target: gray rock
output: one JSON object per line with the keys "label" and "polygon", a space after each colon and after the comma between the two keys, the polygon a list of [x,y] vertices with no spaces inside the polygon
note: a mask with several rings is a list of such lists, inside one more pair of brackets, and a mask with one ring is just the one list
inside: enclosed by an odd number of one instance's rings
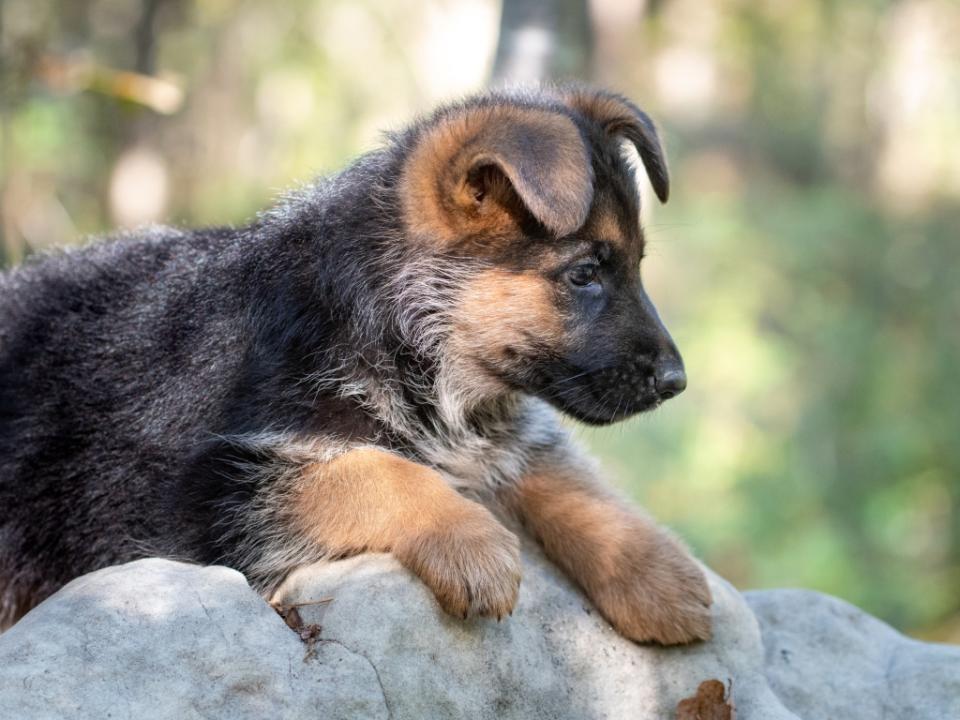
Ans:
{"label": "gray rock", "polygon": [[887,625],[849,604],[833,597],[806,590],[749,591],[745,596],[761,625],[768,682],[785,706],[803,718],[821,718],[939,720],[960,719],[960,648],[919,642],[905,637]]}
{"label": "gray rock", "polygon": [[370,555],[298,570],[277,593],[276,600],[291,603],[333,598],[330,603],[300,607],[303,622],[321,624],[320,641],[311,649],[231,570],[150,559],[103,570],[74,581],[0,637],[0,717],[5,718],[287,718],[674,718],[677,701],[694,694],[699,683],[712,677],[731,684],[739,720],[901,718],[960,718],[960,648],[922,644],[906,639],[878,621],[837,600],[805,591],[769,591],[742,595],[713,574],[715,638],[710,643],[682,648],[640,647],[618,637],[559,572],[528,547],[520,601],[514,615],[503,622],[454,620],[441,612],[429,591],[387,555]]}
{"label": "gray rock", "polygon": [[154,558],[98,571],[74,581],[32,611],[0,637],[0,717],[20,720],[78,718],[180,719],[241,718],[389,718],[384,699],[371,663],[335,643],[324,644],[310,663],[303,663],[303,644],[266,603],[250,589],[242,575],[224,567],[198,567]]}

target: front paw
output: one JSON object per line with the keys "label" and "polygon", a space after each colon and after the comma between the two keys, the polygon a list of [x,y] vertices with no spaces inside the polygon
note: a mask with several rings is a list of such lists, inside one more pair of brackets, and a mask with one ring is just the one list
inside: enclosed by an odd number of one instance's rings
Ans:
{"label": "front paw", "polygon": [[700,567],[679,543],[662,531],[651,532],[649,528],[637,528],[620,548],[610,574],[595,579],[588,591],[595,605],[621,635],[638,642],[654,642],[666,645],[682,644],[709,639],[711,635],[711,595],[706,578]]}
{"label": "front paw", "polygon": [[511,613],[516,603],[521,576],[520,569],[519,543],[517,537],[505,528],[484,508],[476,505],[461,517],[451,519],[441,528],[412,536],[395,548],[394,553],[402,563],[414,572],[431,588],[442,608],[448,613],[457,617],[483,616],[501,618]]}

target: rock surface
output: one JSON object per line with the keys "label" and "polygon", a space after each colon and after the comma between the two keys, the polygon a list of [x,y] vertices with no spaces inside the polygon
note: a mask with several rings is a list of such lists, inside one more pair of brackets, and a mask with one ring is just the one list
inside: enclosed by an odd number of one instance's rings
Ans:
{"label": "rock surface", "polygon": [[289,603],[334,598],[330,603],[300,607],[303,622],[322,627],[312,650],[233,570],[150,559],[106,569],[75,580],[0,637],[0,716],[28,720],[43,718],[326,718],[524,718],[602,718],[673,719],[678,701],[695,693],[700,682],[713,677],[731,685],[738,720],[911,718],[915,720],[960,718],[960,648],[913,642],[853,607],[835,599],[805,591],[738,592],[713,574],[715,638],[710,643],[682,648],[639,647],[618,637],[569,583],[533,549],[528,549],[519,606],[506,621],[457,621],[442,614],[429,591],[388,556],[372,555],[298,570],[282,587],[276,599]]}

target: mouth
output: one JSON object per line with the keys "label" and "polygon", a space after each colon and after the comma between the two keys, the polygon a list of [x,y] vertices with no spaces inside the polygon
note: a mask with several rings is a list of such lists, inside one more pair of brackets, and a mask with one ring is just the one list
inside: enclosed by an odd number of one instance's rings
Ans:
{"label": "mouth", "polygon": [[534,393],[561,411],[579,421],[592,425],[606,425],[621,421],[637,414],[655,409],[663,403],[663,399],[657,392],[652,372],[643,372],[639,366],[621,367],[617,366],[590,371],[573,371],[550,380]]}

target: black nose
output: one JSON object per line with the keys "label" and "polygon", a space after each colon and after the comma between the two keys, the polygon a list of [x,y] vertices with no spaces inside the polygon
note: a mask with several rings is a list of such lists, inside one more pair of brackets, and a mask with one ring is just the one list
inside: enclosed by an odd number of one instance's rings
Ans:
{"label": "black nose", "polygon": [[667,400],[679,394],[686,388],[687,382],[686,376],[682,365],[671,364],[657,366],[654,377],[656,390],[659,396],[663,400]]}

